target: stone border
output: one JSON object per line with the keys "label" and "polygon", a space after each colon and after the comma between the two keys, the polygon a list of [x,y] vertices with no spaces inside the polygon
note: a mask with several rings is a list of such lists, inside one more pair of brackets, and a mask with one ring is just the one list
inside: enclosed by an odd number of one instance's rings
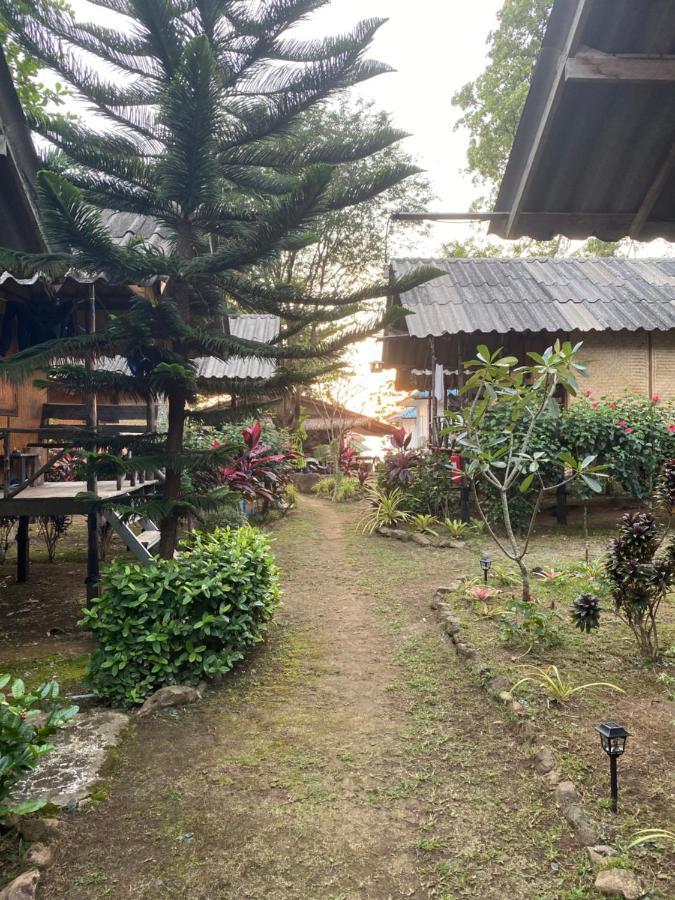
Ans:
{"label": "stone border", "polygon": [[[460,662],[470,670],[490,699],[507,707],[507,721],[519,740],[532,750],[534,745],[541,745],[531,760],[535,773],[542,778],[547,788],[554,793],[555,799],[564,817],[572,827],[577,841],[585,849],[592,867],[599,871],[594,888],[603,893],[616,893],[635,900],[644,895],[634,871],[622,869],[603,869],[609,859],[618,854],[615,849],[599,841],[599,827],[584,810],[575,783],[565,779],[557,765],[554,750],[541,742],[543,729],[529,716],[526,708],[511,695],[511,682],[503,675],[495,674],[492,668],[469,641],[459,619],[445,600],[446,595],[458,593],[461,589],[464,579],[459,579],[446,587],[439,587],[430,603],[431,609],[437,612],[443,631],[451,641]],[[622,889],[617,888],[617,884],[623,885]]]}
{"label": "stone border", "polygon": [[458,549],[463,549],[466,545],[464,542],[451,539],[445,539],[435,540],[431,537],[421,532],[413,532],[402,529],[391,528],[383,526],[377,529],[376,533],[385,538],[392,538],[404,542],[412,542],[420,546],[435,549],[443,549],[447,548]]}

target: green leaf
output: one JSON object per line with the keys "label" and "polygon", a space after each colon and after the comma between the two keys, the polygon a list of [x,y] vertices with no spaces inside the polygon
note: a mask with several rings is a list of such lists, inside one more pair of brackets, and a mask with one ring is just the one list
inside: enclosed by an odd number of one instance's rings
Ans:
{"label": "green leaf", "polygon": [[532,484],[535,476],[533,472],[524,478],[520,485],[520,492],[525,493],[528,491]]}
{"label": "green leaf", "polygon": [[581,477],[584,482],[593,492],[597,493],[601,493],[603,489],[601,483],[596,479],[586,474],[582,474]]}

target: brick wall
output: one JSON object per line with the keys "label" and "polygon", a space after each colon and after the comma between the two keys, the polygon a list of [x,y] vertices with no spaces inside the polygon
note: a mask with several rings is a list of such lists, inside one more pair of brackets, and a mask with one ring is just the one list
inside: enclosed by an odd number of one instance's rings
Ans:
{"label": "brick wall", "polygon": [[577,333],[571,336],[571,340],[584,342],[579,356],[589,366],[589,378],[583,380],[582,391],[589,390],[598,398],[606,395],[620,396],[626,392],[646,395],[657,394],[666,399],[675,398],[675,331],[657,332],[649,334],[638,332]]}
{"label": "brick wall", "polygon": [[675,332],[653,332],[651,336],[652,352],[652,372],[653,392],[665,399],[675,398]]}

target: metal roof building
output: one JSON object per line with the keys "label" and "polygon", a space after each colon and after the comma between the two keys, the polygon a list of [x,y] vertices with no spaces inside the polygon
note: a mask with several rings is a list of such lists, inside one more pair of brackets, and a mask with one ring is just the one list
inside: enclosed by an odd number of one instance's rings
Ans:
{"label": "metal roof building", "polygon": [[491,232],[505,238],[530,237],[544,241],[560,234],[574,239],[594,235],[608,242],[629,236],[645,241],[658,237],[675,240],[675,2],[671,0],[555,0],[526,102],[492,216]]}
{"label": "metal roof building", "polygon": [[[442,365],[455,382],[479,342],[508,347],[522,359],[527,350],[541,350],[556,337],[573,337],[600,355],[605,344],[632,354],[624,385],[615,384],[616,391],[641,388],[642,381],[631,380],[643,365],[637,358],[645,348],[646,388],[656,377],[654,362],[647,357],[653,344],[669,355],[668,346],[672,343],[673,366],[675,372],[675,259],[642,260],[595,257],[591,258],[445,259],[395,259],[391,264],[392,277],[399,277],[425,263],[444,270],[447,274],[408,292],[400,301],[410,313],[387,331],[383,340],[383,365],[398,370],[397,385],[403,389],[428,386],[428,378],[413,373],[431,373],[435,365]],[[660,389],[675,394],[675,383]]]}

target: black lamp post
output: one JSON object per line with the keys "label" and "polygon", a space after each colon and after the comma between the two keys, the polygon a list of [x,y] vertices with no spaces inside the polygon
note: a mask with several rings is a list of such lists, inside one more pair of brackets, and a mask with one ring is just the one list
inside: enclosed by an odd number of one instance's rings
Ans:
{"label": "black lamp post", "polygon": [[486,555],[482,555],[480,559],[480,563],[484,576],[484,581],[486,585],[488,581],[488,574],[492,564],[492,561],[490,557]]}
{"label": "black lamp post", "polygon": [[626,742],[630,734],[623,726],[613,722],[608,722],[596,726],[595,730],[599,733],[603,750],[607,753],[610,759],[611,799],[611,807],[613,812],[617,813],[618,798],[617,759],[625,752]]}

